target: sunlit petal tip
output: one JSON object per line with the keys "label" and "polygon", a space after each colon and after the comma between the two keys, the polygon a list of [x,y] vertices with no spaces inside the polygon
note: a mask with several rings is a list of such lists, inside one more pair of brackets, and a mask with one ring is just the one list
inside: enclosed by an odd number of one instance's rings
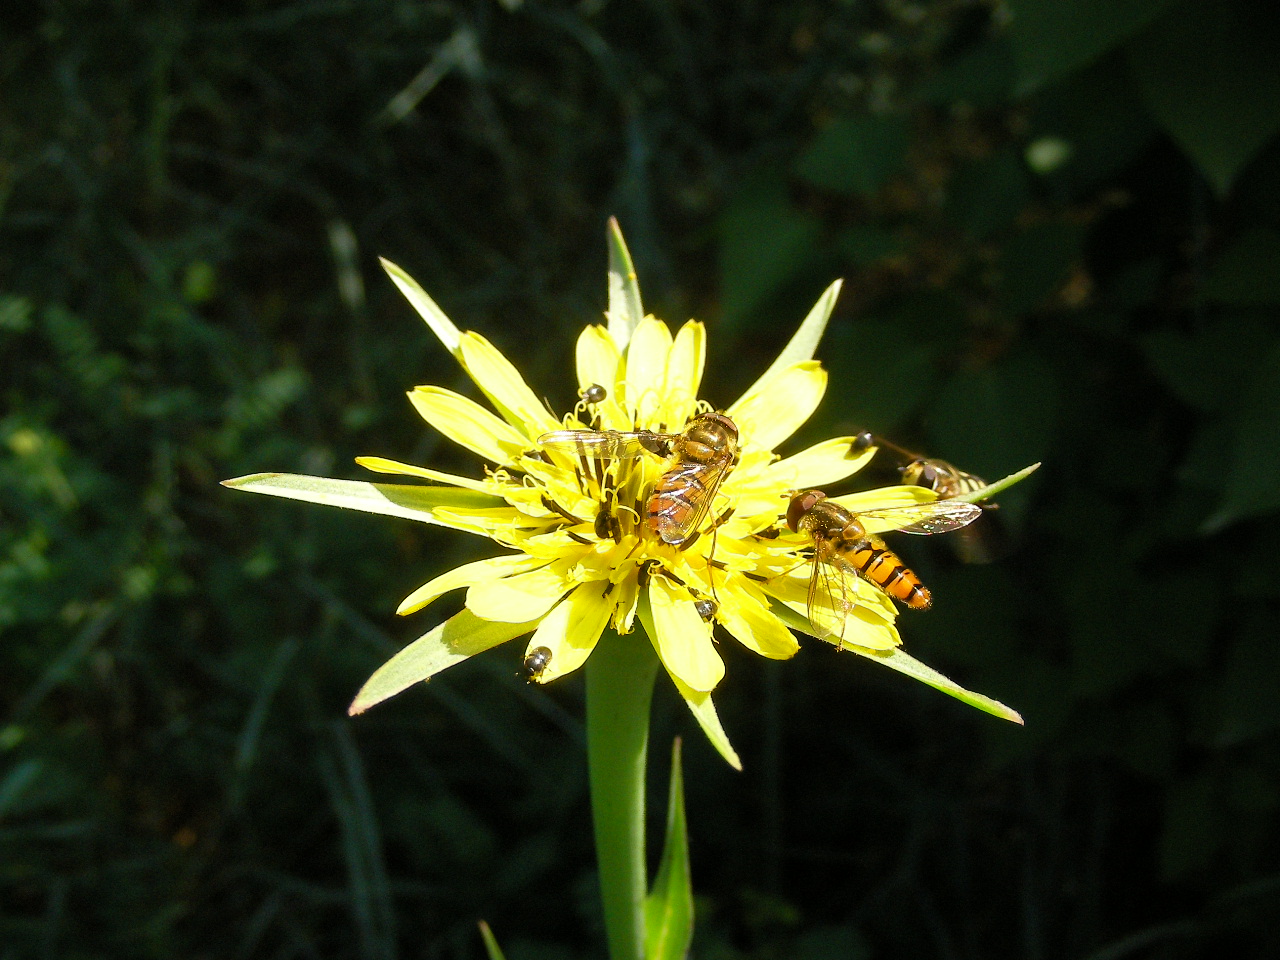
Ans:
{"label": "sunlit petal tip", "polygon": [[738,424],[744,437],[749,437],[754,446],[771,450],[794,433],[816,410],[825,392],[828,375],[817,361],[805,361],[793,365],[780,372],[765,383],[758,383],[726,411]]}

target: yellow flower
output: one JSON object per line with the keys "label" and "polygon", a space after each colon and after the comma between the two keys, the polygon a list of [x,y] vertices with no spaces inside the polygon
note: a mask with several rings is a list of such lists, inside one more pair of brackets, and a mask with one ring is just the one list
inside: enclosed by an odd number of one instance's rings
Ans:
{"label": "yellow flower", "polygon": [[[463,477],[381,458],[361,457],[357,462],[373,471],[430,480],[431,485],[389,485],[267,474],[226,482],[242,489],[417,519],[490,538],[507,552],[442,573],[407,596],[397,613],[417,613],[449,591],[466,588],[465,608],[401,651],[372,677],[351,706],[354,714],[489,647],[527,634],[529,674],[538,682],[547,683],[582,667],[606,627],[630,635],[638,618],[663,665],[710,739],[734,766],[738,761],[717,719],[710,695],[726,672],[713,638],[716,628],[761,656],[786,660],[799,650],[792,628],[816,633],[805,615],[812,543],[783,523],[793,491],[836,484],[860,469],[874,453],[841,436],[783,458],[773,451],[815,412],[827,385],[826,373],[811,356],[839,290],[836,283],[824,295],[776,363],[725,412],[738,429],[737,457],[706,504],[695,533],[675,545],[658,536],[646,515],[654,486],[671,466],[660,441],[622,458],[546,442],[547,433],[584,430],[589,438],[643,432],[678,436],[691,419],[712,409],[698,398],[706,352],[705,327],[691,320],[674,333],[655,318],[641,316],[632,273],[615,267],[608,326],[588,326],[576,341],[576,377],[581,399],[561,420],[552,415],[508,360],[485,337],[458,330],[407,274],[384,262],[389,274],[468,373],[493,410],[445,388],[419,385],[408,396],[423,420],[484,462],[483,476]],[[876,658],[992,712],[1010,716],[1008,709],[962,689],[900,653],[894,603],[878,588],[858,579],[855,604],[839,646]],[[935,497],[919,486],[898,486],[834,499],[851,510],[919,503]]]}

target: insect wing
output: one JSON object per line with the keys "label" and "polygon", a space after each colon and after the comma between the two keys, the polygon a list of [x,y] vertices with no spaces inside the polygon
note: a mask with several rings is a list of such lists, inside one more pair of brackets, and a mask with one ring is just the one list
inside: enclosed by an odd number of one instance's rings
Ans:
{"label": "insect wing", "polygon": [[940,534],[963,528],[983,513],[982,508],[972,503],[950,500],[860,511],[856,515],[861,519],[883,521],[883,525],[877,524],[878,532],[886,530],[923,535]]}
{"label": "insect wing", "polygon": [[701,480],[703,490],[695,503],[695,508],[683,517],[660,514],[657,519],[656,528],[659,535],[664,542],[671,544],[680,544],[689,538],[701,525],[708,513],[720,486],[733,462],[730,457],[725,457],[721,462],[709,467]]}
{"label": "insect wing", "polygon": [[808,588],[806,613],[814,630],[814,636],[821,640],[835,636],[842,642],[846,623],[853,601],[852,588],[841,570],[821,559],[823,549],[815,544],[815,553]]}
{"label": "insect wing", "polygon": [[653,435],[634,432],[610,431],[562,430],[543,434],[537,441],[540,447],[595,459],[629,459],[643,456],[647,450],[643,442]]}

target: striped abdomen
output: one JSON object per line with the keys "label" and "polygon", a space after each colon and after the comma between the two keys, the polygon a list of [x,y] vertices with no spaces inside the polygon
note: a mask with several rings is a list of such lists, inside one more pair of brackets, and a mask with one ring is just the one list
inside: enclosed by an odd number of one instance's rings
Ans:
{"label": "striped abdomen", "polygon": [[894,552],[870,539],[836,541],[831,544],[832,561],[837,567],[845,565],[881,589],[891,597],[918,611],[931,605],[931,594],[916,575]]}

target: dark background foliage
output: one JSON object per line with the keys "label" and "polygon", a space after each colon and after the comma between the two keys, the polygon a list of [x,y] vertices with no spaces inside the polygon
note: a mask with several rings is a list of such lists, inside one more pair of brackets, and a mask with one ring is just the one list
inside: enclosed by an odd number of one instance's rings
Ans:
{"label": "dark background foliage", "polygon": [[[483,331],[561,408],[574,333],[605,307],[605,218],[619,216],[654,313],[711,325],[710,401],[725,404],[763,368],[829,280],[847,278],[823,351],[833,387],[805,439],[866,426],[992,479],[1039,459],[1044,468],[1003,502],[1012,551],[993,566],[961,566],[935,542],[901,545],[937,595],[935,610],[901,620],[911,653],[1024,711],[1026,728],[1003,724],[865,661],[811,642],[790,664],[762,663],[726,642],[729,675],[717,701],[747,770],[727,770],[661,682],[655,721],[654,798],[661,801],[669,736],[684,731],[701,958],[1274,957],[1280,893],[1280,655],[1275,628],[1280,481],[1280,87],[1275,9],[1245,0],[871,0],[767,2],[402,0],[203,3],[48,0],[5,7],[0,33],[0,957],[478,958],[477,917],[490,920],[513,960],[602,955],[587,819],[579,678],[536,690],[516,679],[516,646],[480,657],[352,722],[348,699],[380,661],[438,620],[393,618],[398,599],[447,565],[486,554],[486,545],[400,522],[248,497],[217,487],[219,479],[267,469],[359,478],[358,453],[478,470],[416,420],[402,393],[419,382],[466,388],[461,374],[376,266],[382,254],[410,271],[462,327]],[[893,482],[889,461],[859,482]]]}

